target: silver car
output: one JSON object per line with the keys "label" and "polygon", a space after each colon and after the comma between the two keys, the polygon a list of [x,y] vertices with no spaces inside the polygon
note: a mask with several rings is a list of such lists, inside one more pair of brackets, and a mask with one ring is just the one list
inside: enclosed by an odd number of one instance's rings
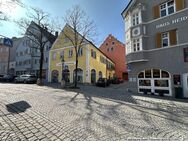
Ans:
{"label": "silver car", "polygon": [[35,75],[21,75],[15,78],[15,83],[36,83],[37,79]]}

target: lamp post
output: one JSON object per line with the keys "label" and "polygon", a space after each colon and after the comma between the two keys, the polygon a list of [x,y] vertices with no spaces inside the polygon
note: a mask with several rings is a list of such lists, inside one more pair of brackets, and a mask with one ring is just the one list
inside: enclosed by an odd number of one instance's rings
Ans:
{"label": "lamp post", "polygon": [[65,82],[64,69],[65,60],[64,59],[64,55],[61,56],[62,70],[62,74],[61,87],[64,88],[65,86]]}

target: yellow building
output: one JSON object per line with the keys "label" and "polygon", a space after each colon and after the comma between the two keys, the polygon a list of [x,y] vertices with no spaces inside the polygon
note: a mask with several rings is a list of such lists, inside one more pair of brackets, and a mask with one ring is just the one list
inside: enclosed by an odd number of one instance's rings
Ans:
{"label": "yellow building", "polygon": [[[91,42],[85,39],[84,43],[81,48],[79,52],[78,63],[78,68],[77,75],[78,73],[77,79],[79,83],[95,83],[100,77],[105,78],[113,77],[114,73],[115,73],[114,68],[115,64],[108,58]],[[76,56],[75,49],[68,38],[66,37],[64,33],[69,32],[73,31],[72,30],[70,26],[66,25],[63,30],[59,35],[52,47],[49,54],[49,67],[48,78],[49,82],[60,82],[62,79],[62,69],[63,71],[66,67],[66,70],[68,70],[67,75],[68,73],[69,82],[73,83],[74,81],[75,64]],[[63,55],[64,61],[64,65],[62,68],[62,64],[61,59]]]}

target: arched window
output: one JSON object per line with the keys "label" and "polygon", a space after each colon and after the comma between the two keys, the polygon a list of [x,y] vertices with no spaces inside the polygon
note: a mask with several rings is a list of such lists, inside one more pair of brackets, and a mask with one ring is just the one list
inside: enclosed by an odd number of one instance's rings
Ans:
{"label": "arched window", "polygon": [[59,72],[57,70],[53,70],[51,74],[51,82],[56,83],[58,82]]}
{"label": "arched window", "polygon": [[93,68],[91,71],[91,82],[93,85],[96,81],[96,72]]}
{"label": "arched window", "polygon": [[[77,70],[77,82],[82,83],[83,83],[83,70],[79,68]],[[76,70],[74,70],[74,80],[75,78],[76,72],[75,74]]]}

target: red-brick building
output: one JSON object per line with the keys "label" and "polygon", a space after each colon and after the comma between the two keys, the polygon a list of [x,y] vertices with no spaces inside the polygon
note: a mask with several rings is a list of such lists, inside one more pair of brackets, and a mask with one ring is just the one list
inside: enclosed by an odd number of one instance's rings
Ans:
{"label": "red-brick building", "polygon": [[126,63],[125,52],[125,45],[118,40],[113,36],[110,34],[102,44],[100,47],[100,50],[105,54],[114,62],[115,62],[115,76],[119,78],[121,78],[125,80],[128,80],[128,76]]}

